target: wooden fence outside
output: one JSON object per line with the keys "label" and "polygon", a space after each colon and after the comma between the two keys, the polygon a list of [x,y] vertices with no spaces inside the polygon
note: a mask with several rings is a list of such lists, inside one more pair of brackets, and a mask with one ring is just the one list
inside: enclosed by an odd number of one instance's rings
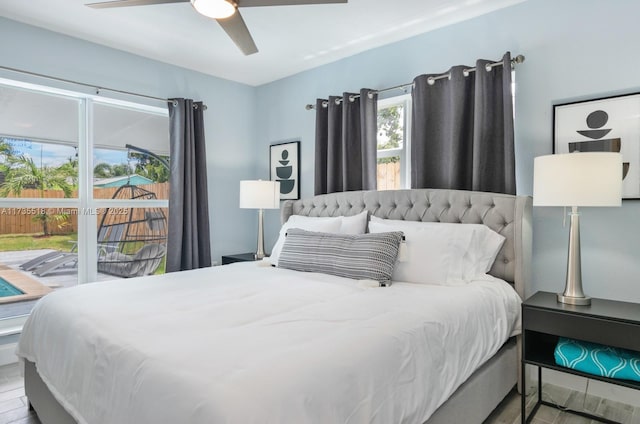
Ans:
{"label": "wooden fence outside", "polygon": [[[37,234],[43,232],[43,223],[34,217],[42,213],[42,208],[24,208],[0,207],[0,234]],[[69,234],[77,231],[78,221],[76,216],[80,213],[93,213],[97,211],[80,211],[76,208],[44,208],[47,215],[52,217],[59,216],[61,219],[51,219],[48,226],[50,234]],[[41,194],[38,190],[22,190],[21,198],[57,198],[64,198],[64,193],[60,190],[48,190]],[[155,183],[157,184],[142,185],[138,186],[156,194],[158,199],[168,199],[169,183]],[[111,199],[119,187],[111,187],[109,188],[94,188],[94,199]],[[97,223],[100,225],[100,215]],[[10,197],[19,197],[11,195]]]}
{"label": "wooden fence outside", "polygon": [[[0,207],[0,234],[35,234],[42,233],[43,226],[41,221],[34,219],[37,214],[41,213],[41,208],[14,208]],[[54,220],[49,221],[49,233],[54,234],[68,234],[77,231],[77,214],[82,212],[74,208],[46,208],[46,214],[53,216],[66,212],[66,219]],[[399,162],[377,164],[377,190],[401,189],[400,166]],[[42,194],[37,190],[23,190],[20,198],[64,198],[63,192],[59,190],[49,190]],[[155,193],[158,199],[168,199],[169,183],[155,183],[157,184],[142,185],[138,186]],[[94,199],[111,199],[119,187],[110,188],[94,188]],[[101,220],[98,219],[98,226]]]}
{"label": "wooden fence outside", "polygon": [[391,162],[389,163],[377,163],[377,190],[386,190],[401,189],[400,162]]}

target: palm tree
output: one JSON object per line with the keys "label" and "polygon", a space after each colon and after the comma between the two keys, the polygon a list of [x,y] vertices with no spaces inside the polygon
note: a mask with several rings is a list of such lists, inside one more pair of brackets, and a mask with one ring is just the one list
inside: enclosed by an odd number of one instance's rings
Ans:
{"label": "palm tree", "polygon": [[72,187],[78,187],[78,159],[73,157],[68,157],[66,162],[61,165],[57,168],[61,175],[65,177],[67,181],[71,184]]}
{"label": "palm tree", "polygon": [[131,170],[126,163],[118,164],[110,164],[102,162],[98,164],[94,167],[94,177],[99,178],[108,178],[120,176],[125,176],[130,174]]}
{"label": "palm tree", "polygon": [[[69,181],[68,173],[61,167],[56,168],[49,166],[38,167],[30,157],[21,155],[19,156],[10,156],[6,159],[8,164],[6,168],[5,180],[0,186],[0,197],[5,197],[12,193],[19,196],[24,189],[33,188],[40,191],[40,197],[44,197],[45,190],[62,190],[65,198],[71,197],[73,193],[73,185]],[[45,236],[49,236],[48,222],[53,219],[59,220],[56,215],[50,216],[44,208],[42,214],[36,215],[34,219],[41,221],[43,225],[43,231]]]}
{"label": "palm tree", "polygon": [[98,163],[94,168],[94,169],[93,173],[95,178],[108,178],[112,176],[112,174],[111,165],[107,163],[101,162],[103,163]]}
{"label": "palm tree", "polygon": [[8,157],[12,155],[13,153],[13,148],[11,144],[4,138],[0,137],[0,156],[4,157]]}
{"label": "palm tree", "polygon": [[4,138],[0,137],[0,182],[1,182],[7,169],[7,159],[13,156],[13,146]]}

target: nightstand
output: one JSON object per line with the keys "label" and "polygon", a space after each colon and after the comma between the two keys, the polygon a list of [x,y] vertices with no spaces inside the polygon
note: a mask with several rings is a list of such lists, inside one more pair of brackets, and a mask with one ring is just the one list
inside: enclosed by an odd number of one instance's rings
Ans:
{"label": "nightstand", "polygon": [[255,261],[255,253],[239,253],[241,254],[224,255],[221,259],[222,265],[231,264],[231,263],[240,262]]}
{"label": "nightstand", "polygon": [[[640,352],[640,304],[592,298],[592,304],[588,306],[579,306],[557,303],[556,293],[538,292],[522,303],[522,327],[523,331],[522,366],[522,388],[526,387],[525,363],[538,367],[538,400],[529,417],[526,416],[524,388],[522,396],[522,423],[528,423],[534,416],[540,405],[556,407],[553,403],[541,400],[542,390],[542,367],[550,369],[640,390],[640,382],[607,378],[578,371],[556,365],[554,358],[554,349],[560,336],[604,345],[632,350]],[[572,413],[604,423],[616,423],[581,411],[565,410]]]}

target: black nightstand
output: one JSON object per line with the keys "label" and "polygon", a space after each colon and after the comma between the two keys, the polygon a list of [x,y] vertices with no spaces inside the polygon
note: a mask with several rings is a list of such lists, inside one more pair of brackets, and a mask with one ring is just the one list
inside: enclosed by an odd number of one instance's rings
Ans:
{"label": "black nightstand", "polygon": [[239,262],[255,261],[255,253],[241,253],[239,254],[225,255],[221,257],[222,265],[224,265]]}
{"label": "black nightstand", "polygon": [[[640,304],[599,299],[592,299],[592,304],[588,306],[575,306],[556,302],[556,293],[538,292],[522,304],[523,347],[522,352],[522,424],[529,422],[535,414],[540,405],[556,407],[553,403],[541,400],[542,384],[542,367],[622,386],[640,390],[640,383],[635,381],[614,379],[589,374],[556,365],[554,358],[554,349],[560,336],[615,347],[640,351]],[[526,417],[525,400],[525,364],[538,366],[538,400],[529,417]],[[605,423],[616,423],[609,420],[580,411],[566,410],[566,411]]]}

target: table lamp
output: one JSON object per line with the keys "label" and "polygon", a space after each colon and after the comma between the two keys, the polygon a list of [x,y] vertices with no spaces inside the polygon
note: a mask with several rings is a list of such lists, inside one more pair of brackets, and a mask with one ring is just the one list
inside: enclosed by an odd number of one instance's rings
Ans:
{"label": "table lamp", "polygon": [[621,206],[622,188],[622,157],[620,153],[598,152],[581,152],[579,153],[559,154],[535,157],[534,165],[533,206],[571,206],[566,286],[563,293],[557,295],[557,302],[575,305],[590,305],[591,299],[584,294],[582,286],[578,206]]}
{"label": "table lamp", "polygon": [[280,205],[280,183],[276,181],[250,180],[244,180],[240,182],[240,208],[255,209],[259,209],[258,222],[258,229],[257,250],[255,254],[255,259],[263,259],[265,255],[264,248],[263,213],[263,209],[279,209]]}

